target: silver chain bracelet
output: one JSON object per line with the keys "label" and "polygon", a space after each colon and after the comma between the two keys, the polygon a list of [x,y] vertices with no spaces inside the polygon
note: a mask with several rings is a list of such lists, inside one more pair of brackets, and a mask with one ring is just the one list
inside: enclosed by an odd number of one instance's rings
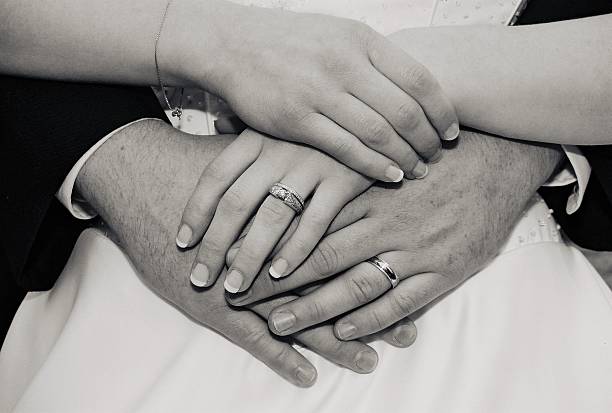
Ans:
{"label": "silver chain bracelet", "polygon": [[158,53],[159,43],[169,9],[173,1],[174,0],[169,0],[166,6],[164,13],[162,17],[160,26],[155,38],[155,45],[154,56],[156,72],[158,83],[162,94],[166,104],[168,108],[171,112],[172,117],[176,117],[180,120],[183,111],[182,104],[184,89],[185,88],[181,88],[180,98],[178,106],[172,107],[166,93],[165,87],[162,81],[161,74],[158,61]]}

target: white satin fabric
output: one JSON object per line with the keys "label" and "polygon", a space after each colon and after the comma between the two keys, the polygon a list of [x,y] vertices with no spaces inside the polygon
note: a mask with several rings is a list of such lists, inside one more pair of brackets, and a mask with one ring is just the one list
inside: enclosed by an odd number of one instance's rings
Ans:
{"label": "white satin fabric", "polygon": [[410,349],[397,349],[382,343],[373,343],[381,358],[376,372],[362,376],[332,364],[303,348],[320,373],[317,384],[311,389],[299,389],[282,380],[246,352],[188,318],[154,294],[142,282],[121,250],[96,229],[83,232],[65,269],[52,292],[29,293],[16,316],[0,355],[0,411],[31,412],[336,412],[609,412],[612,408],[612,293],[579,251],[551,235],[529,241],[532,224],[543,218],[530,213],[531,221],[512,237],[528,239],[495,259],[490,266],[431,307],[415,321],[420,335]]}

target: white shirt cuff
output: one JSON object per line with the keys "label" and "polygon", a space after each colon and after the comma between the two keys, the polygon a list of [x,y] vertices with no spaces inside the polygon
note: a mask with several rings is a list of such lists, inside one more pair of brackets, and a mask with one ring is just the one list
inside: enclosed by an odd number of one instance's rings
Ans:
{"label": "white shirt cuff", "polygon": [[73,192],[76,179],[82,168],[95,151],[99,148],[109,139],[117,133],[134,124],[146,120],[162,120],[155,118],[143,118],[129,123],[111,132],[101,139],[84,154],[75,164],[66,177],[56,195],[57,198],[75,218],[85,220],[93,218],[98,215],[86,201],[75,196]]}
{"label": "white shirt cuff", "polygon": [[582,153],[578,147],[571,145],[561,145],[569,161],[564,168],[548,181],[544,186],[552,187],[559,186],[574,185],[572,193],[568,199],[566,207],[566,213],[571,214],[577,211],[581,204],[590,178],[591,168],[587,159]]}

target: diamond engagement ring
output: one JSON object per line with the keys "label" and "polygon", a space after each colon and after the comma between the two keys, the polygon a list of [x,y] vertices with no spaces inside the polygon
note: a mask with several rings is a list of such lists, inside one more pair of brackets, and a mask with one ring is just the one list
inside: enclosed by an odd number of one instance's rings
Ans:
{"label": "diamond engagement ring", "polygon": [[393,290],[399,283],[400,279],[388,263],[377,256],[375,256],[365,261],[376,267],[380,272],[382,272],[389,281]]}
{"label": "diamond engagement ring", "polygon": [[269,191],[270,194],[281,201],[288,206],[298,215],[299,215],[303,212],[305,203],[303,198],[293,189],[281,183],[275,183]]}

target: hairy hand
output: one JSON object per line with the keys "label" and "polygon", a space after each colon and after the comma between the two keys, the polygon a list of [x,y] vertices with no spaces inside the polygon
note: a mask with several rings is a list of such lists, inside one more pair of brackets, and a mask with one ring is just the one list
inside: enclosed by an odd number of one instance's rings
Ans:
{"label": "hairy hand", "polygon": [[[465,132],[457,148],[447,153],[443,162],[432,168],[428,180],[407,182],[398,188],[374,187],[347,205],[332,225],[329,235],[322,240],[307,260],[291,276],[281,280],[259,277],[248,292],[232,298],[232,303],[241,305],[317,282],[320,287],[300,298],[275,309],[270,316],[269,327],[277,334],[285,335],[342,315],[335,323],[335,334],[342,339],[358,338],[383,329],[402,319],[458,285],[495,256],[528,200],[553,171],[560,158],[558,149],[539,147]],[[401,280],[396,289],[390,289],[389,280],[375,267],[364,261],[376,254],[390,264]]]}
{"label": "hairy hand", "polygon": [[[272,308],[287,302],[285,297],[254,307],[255,312],[232,309],[227,303],[221,283],[207,291],[195,290],[186,275],[195,257],[195,252],[181,252],[174,243],[173,236],[180,217],[180,212],[203,169],[233,138],[224,137],[196,138],[173,129],[164,123],[155,121],[143,121],[124,129],[103,145],[86,164],[77,180],[78,189],[100,214],[114,232],[116,240],[132,260],[147,285],[162,297],[205,326],[221,334],[259,359],[290,382],[303,387],[312,385],[316,379],[316,371],[313,365],[291,346],[290,342],[276,339],[270,332],[264,319]],[[334,336],[331,325],[324,325],[296,335],[293,339],[334,362],[360,373],[368,373],[376,367],[377,353],[368,346],[358,341],[342,343]]]}

